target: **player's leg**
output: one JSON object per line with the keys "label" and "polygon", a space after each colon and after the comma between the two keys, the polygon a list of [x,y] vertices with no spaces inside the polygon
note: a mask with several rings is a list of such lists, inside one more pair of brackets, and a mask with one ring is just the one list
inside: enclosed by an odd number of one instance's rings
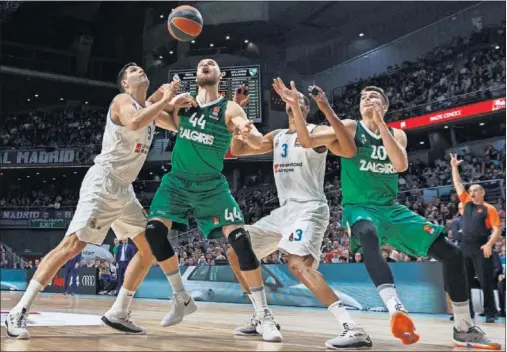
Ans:
{"label": "player's leg", "polygon": [[[475,315],[472,299],[472,283],[475,277],[475,270],[473,262],[472,257],[468,255],[467,256],[466,251],[461,250],[464,256],[465,271],[467,278],[468,287],[469,293],[468,298],[469,296],[469,306],[471,318],[474,319]],[[453,321],[454,319],[454,314],[453,316]]]}
{"label": "player's leg", "polygon": [[15,307],[10,312],[5,322],[7,329],[7,335],[12,338],[25,339],[29,339],[29,334],[26,328],[26,321],[32,305],[39,295],[49,283],[59,270],[64,264],[82,251],[85,247],[86,243],[80,240],[75,234],[71,234],[63,239],[58,246],[47,254],[41,262],[36,271],[21,299]]}
{"label": "player's leg", "polygon": [[487,339],[484,333],[481,329],[474,325],[470,314],[469,303],[469,294],[467,278],[462,251],[442,236],[439,236],[430,247],[428,250],[428,254],[441,262],[443,266],[443,272],[446,279],[448,291],[453,306],[454,322],[454,326],[453,341],[455,345],[462,347],[472,347],[481,349],[500,350],[502,346]]}
{"label": "player's leg", "polygon": [[485,349],[499,349],[500,345],[492,343],[485,336],[483,331],[473,325],[469,309],[469,293],[463,255],[461,250],[446,239],[446,228],[429,222],[421,216],[400,205],[395,205],[384,211],[381,217],[385,220],[385,232],[381,237],[394,247],[412,256],[431,256],[442,263],[443,273],[453,309],[455,328],[453,338],[454,343],[463,346],[470,346]]}
{"label": "player's leg", "polygon": [[[261,259],[269,255],[277,250],[278,244],[281,238],[281,234],[277,232],[280,219],[279,215],[281,211],[280,208],[271,212],[271,214],[263,218],[253,225],[249,226],[245,226],[250,235],[253,250],[257,258]],[[256,328],[259,322],[257,316],[257,307],[253,296],[248,285],[241,272],[237,255],[231,247],[228,251],[227,254],[230,265],[244,291],[248,296],[254,308],[254,312],[245,326],[235,329],[233,334],[244,336],[259,336]],[[276,327],[280,330],[279,324],[275,321]]]}
{"label": "player's leg", "polygon": [[[388,264],[381,255],[378,228],[372,221],[365,220],[361,220],[354,223],[351,228],[352,237],[352,241],[359,239],[360,245],[363,251],[363,260],[368,273],[371,279],[378,290],[379,294],[387,308],[391,317],[391,328],[393,335],[401,340],[403,344],[413,344],[419,340],[419,336],[416,332],[413,322],[406,313],[406,310],[398,296],[395,286],[392,272]],[[364,219],[370,217],[362,215],[355,215]]]}
{"label": "player's leg", "polygon": [[183,181],[171,174],[166,174],[163,178],[161,183],[152,201],[146,228],[146,238],[153,254],[169,282],[173,292],[173,298],[170,312],[162,318],[161,325],[167,327],[180,323],[185,315],[189,315],[197,310],[197,307],[191,296],[185,291],[179,268],[178,259],[168,237],[169,230],[171,229],[173,221],[184,224],[188,224],[186,219],[191,195],[185,191],[187,184]]}
{"label": "player's leg", "polygon": [[[87,243],[101,244],[111,224],[121,212],[123,205],[123,201],[109,194],[105,182],[105,177],[91,168],[84,179],[80,191],[80,199],[71,223],[64,238],[57,247],[47,254],[41,262],[20,301],[10,312],[5,323],[7,327],[7,336],[21,338],[30,338],[26,329],[26,320],[32,304],[41,292],[64,264],[83,250]],[[100,194],[99,198],[96,193]]]}
{"label": "player's leg", "polygon": [[146,226],[147,220],[143,208],[133,194],[133,199],[125,207],[119,219],[113,223],[112,228],[119,239],[131,238],[138,250],[126,268],[124,274],[124,278],[113,306],[106,312],[102,318],[104,324],[115,329],[123,332],[139,334],[144,334],[145,330],[133,322],[130,317],[130,305],[138,287],[144,279],[151,267],[153,259],[153,256],[144,232],[143,231]]}
{"label": "player's leg", "polygon": [[200,183],[195,188],[199,193],[199,198],[194,199],[195,207],[194,215],[200,229],[206,237],[210,238],[221,231],[228,239],[231,246],[238,258],[241,273],[249,287],[254,299],[260,323],[257,327],[257,331],[262,334],[265,341],[278,342],[282,340],[281,335],[275,324],[273,315],[268,308],[261,272],[260,263],[253,250],[250,236],[244,225],[243,216],[239,207],[230,192],[228,184],[224,177]]}
{"label": "player's leg", "polygon": [[312,292],[322,304],[324,304],[337,320],[339,324],[340,335],[326,342],[326,347],[333,349],[365,347],[372,347],[372,342],[367,333],[360,327],[353,320],[340,299],[326,281],[322,274],[317,270],[320,258],[322,241],[329,222],[329,209],[327,204],[322,202],[308,202],[303,205],[297,204],[288,204],[283,222],[283,236],[278,246],[280,250],[288,254],[288,265],[290,272]]}

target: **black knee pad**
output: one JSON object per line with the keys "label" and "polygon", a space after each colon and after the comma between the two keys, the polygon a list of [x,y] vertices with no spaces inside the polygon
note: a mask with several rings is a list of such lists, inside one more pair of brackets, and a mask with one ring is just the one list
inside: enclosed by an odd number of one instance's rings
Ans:
{"label": "black knee pad", "polygon": [[454,244],[449,241],[442,236],[439,236],[433,243],[428,250],[428,255],[434,258],[443,263],[455,261],[462,263],[464,259],[461,249]]}
{"label": "black knee pad", "polygon": [[239,266],[242,271],[249,271],[257,269],[259,266],[259,262],[254,253],[251,242],[249,233],[246,229],[242,228],[237,228],[230,233],[228,237],[229,242],[231,246],[235,252],[238,258]]}
{"label": "black knee pad", "polygon": [[158,262],[164,261],[174,256],[175,252],[172,246],[169,241],[168,236],[168,228],[160,221],[155,220],[148,222],[145,233],[147,241],[154,256]]}
{"label": "black knee pad", "polygon": [[368,247],[368,248],[375,247],[379,246],[377,230],[372,222],[363,220],[357,222],[352,226],[351,230],[352,234],[358,237],[363,248]]}

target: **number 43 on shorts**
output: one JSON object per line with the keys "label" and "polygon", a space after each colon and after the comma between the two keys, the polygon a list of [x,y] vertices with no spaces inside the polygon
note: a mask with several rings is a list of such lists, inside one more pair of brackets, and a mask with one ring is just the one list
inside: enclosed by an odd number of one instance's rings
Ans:
{"label": "number 43 on shorts", "polygon": [[224,213],[225,220],[233,222],[233,221],[237,220],[241,220],[241,214],[235,206],[232,210],[232,213],[229,209],[225,209],[225,215]]}
{"label": "number 43 on shorts", "polygon": [[297,229],[295,232],[290,234],[289,239],[290,242],[296,241],[301,241],[303,232],[301,229]]}

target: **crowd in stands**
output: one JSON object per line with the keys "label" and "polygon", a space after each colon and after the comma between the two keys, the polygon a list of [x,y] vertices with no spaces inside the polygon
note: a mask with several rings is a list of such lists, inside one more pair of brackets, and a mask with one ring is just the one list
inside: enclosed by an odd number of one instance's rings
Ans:
{"label": "crowd in stands", "polygon": [[[413,62],[405,62],[399,66],[391,67],[387,72],[355,82],[336,90],[333,96],[334,109],[338,116],[349,118],[358,114],[359,94],[362,88],[371,85],[383,87],[390,100],[389,111],[386,116],[386,120],[390,122],[405,118],[417,116],[481,100],[504,97],[506,76],[505,65],[505,23],[501,27],[485,28],[474,33],[468,38],[457,37],[448,45],[435,48],[419,59]],[[324,121],[324,117],[319,111],[312,116],[312,122],[319,122]]]}
{"label": "crowd in stands", "polygon": [[[435,196],[431,201],[426,201],[420,189],[451,184],[451,179],[448,155],[427,165],[419,159],[410,163],[408,170],[399,177],[399,201],[417,213],[428,218],[432,222],[446,226],[450,229],[450,224],[457,212],[458,201],[455,194],[451,193],[444,197]],[[339,176],[339,159],[330,156],[327,161],[327,173],[325,181],[325,191],[330,206],[331,218],[324,240],[322,262],[327,263],[361,261],[360,257],[351,258],[349,250],[350,240],[345,227],[340,223],[342,218],[341,195]],[[243,213],[247,223],[254,223],[279,205],[272,173],[256,172],[244,178],[244,184],[233,193]],[[32,190],[28,187],[10,187],[0,199],[0,206],[46,206],[56,208],[75,205],[78,199],[78,185],[72,188],[60,188],[61,184],[50,184],[47,188]],[[464,182],[472,182],[505,179],[505,147],[498,151],[493,145],[487,145],[482,155],[473,155],[465,149],[458,153],[464,161],[462,165],[462,178]],[[181,265],[214,264],[216,259],[225,259],[227,246],[223,241],[206,241],[201,237],[191,214],[189,215],[190,230],[185,233],[184,240],[177,241],[176,246],[180,248],[179,255]],[[148,208],[153,193],[145,191],[147,181],[137,181],[134,185],[138,196],[144,205]],[[265,263],[285,263],[287,258],[281,252],[264,258]],[[499,198],[497,204],[501,217],[505,220],[505,198]],[[393,260],[414,260],[418,258],[409,258],[402,253],[394,256]],[[156,176],[152,182],[160,181],[160,177]],[[392,251],[386,248],[390,256]]]}

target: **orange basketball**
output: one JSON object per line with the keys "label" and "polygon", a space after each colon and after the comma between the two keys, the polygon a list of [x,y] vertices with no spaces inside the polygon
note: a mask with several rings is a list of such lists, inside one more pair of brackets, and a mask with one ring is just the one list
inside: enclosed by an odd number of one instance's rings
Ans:
{"label": "orange basketball", "polygon": [[201,33],[203,26],[203,20],[199,11],[194,7],[186,5],[176,7],[169,16],[168,21],[168,30],[172,37],[180,41],[189,41],[197,37]]}

